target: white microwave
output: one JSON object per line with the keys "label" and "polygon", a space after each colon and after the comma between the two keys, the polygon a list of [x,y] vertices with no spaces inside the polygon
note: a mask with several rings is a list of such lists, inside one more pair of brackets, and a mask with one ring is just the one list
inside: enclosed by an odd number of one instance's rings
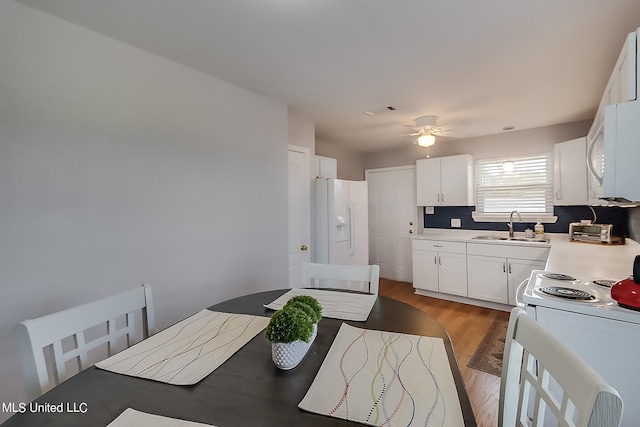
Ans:
{"label": "white microwave", "polygon": [[640,202],[640,152],[640,100],[605,106],[603,126],[594,135],[588,144],[587,159],[590,179],[598,182],[602,187],[602,198],[614,202],[626,203],[630,201]]}

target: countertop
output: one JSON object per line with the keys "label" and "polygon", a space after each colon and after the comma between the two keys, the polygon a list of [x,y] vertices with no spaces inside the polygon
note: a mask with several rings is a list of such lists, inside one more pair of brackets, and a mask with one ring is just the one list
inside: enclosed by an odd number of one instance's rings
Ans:
{"label": "countertop", "polygon": [[[420,239],[454,241],[464,241],[468,243],[529,246],[550,246],[550,251],[545,269],[552,272],[566,274],[584,281],[599,279],[619,280],[627,277],[632,274],[633,261],[636,255],[640,255],[640,244],[627,238],[624,245],[608,245],[596,243],[570,242],[568,234],[560,233],[546,233],[544,237],[550,240],[546,243],[497,240],[477,240],[472,238],[479,235],[493,234],[506,235],[507,231],[471,230],[432,229],[425,229],[423,233],[413,236],[412,239]],[[524,233],[515,232],[515,237],[524,237]]]}

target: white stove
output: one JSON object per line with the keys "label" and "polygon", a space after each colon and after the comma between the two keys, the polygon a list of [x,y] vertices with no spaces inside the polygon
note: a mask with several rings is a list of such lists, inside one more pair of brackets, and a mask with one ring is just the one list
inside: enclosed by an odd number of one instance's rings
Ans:
{"label": "white stove", "polygon": [[519,300],[527,306],[546,307],[594,316],[640,324],[640,311],[622,307],[617,302],[611,298],[610,287],[617,281],[613,279],[599,279],[585,282],[564,274],[539,270],[533,270],[528,282],[520,292],[521,296]]}
{"label": "white stove", "polygon": [[637,356],[640,352],[640,311],[622,307],[611,297],[610,288],[616,280],[604,280],[582,281],[572,277],[541,270],[534,270],[531,274],[529,280],[522,283],[517,292],[517,302],[525,308],[530,316],[590,365],[612,386],[620,393],[624,403],[623,419],[621,425],[625,427],[636,427],[640,416],[640,394],[636,391],[640,380],[640,370],[636,369],[637,363]]}

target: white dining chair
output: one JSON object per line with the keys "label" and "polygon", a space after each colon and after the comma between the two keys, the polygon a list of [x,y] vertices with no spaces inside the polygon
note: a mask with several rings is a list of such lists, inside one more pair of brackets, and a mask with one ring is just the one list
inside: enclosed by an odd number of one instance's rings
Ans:
{"label": "white dining chair", "polygon": [[545,426],[550,425],[562,427],[615,427],[620,425],[623,408],[623,402],[617,391],[606,383],[600,375],[575,354],[527,315],[526,311],[516,307],[511,312],[505,344],[499,403],[498,427]]}
{"label": "white dining chair", "polygon": [[37,397],[54,386],[99,361],[104,359],[154,333],[154,317],[151,286],[143,285],[132,290],[113,296],[33,319],[26,320],[17,325],[16,330],[27,394],[30,400]]}
{"label": "white dining chair", "polygon": [[378,265],[342,265],[311,263],[303,263],[302,267],[303,287],[333,288],[343,288],[367,292],[371,294],[378,294],[380,269]]}

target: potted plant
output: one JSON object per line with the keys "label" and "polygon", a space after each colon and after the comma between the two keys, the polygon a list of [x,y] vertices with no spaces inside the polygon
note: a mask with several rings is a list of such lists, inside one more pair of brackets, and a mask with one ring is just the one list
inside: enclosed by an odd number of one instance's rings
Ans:
{"label": "potted plant", "polygon": [[272,358],[277,367],[284,370],[292,369],[297,366],[306,354],[316,336],[317,322],[321,317],[321,305],[314,299],[315,303],[308,300],[306,304],[304,299],[288,302],[282,309],[275,312],[266,328],[265,336],[272,344]]}

